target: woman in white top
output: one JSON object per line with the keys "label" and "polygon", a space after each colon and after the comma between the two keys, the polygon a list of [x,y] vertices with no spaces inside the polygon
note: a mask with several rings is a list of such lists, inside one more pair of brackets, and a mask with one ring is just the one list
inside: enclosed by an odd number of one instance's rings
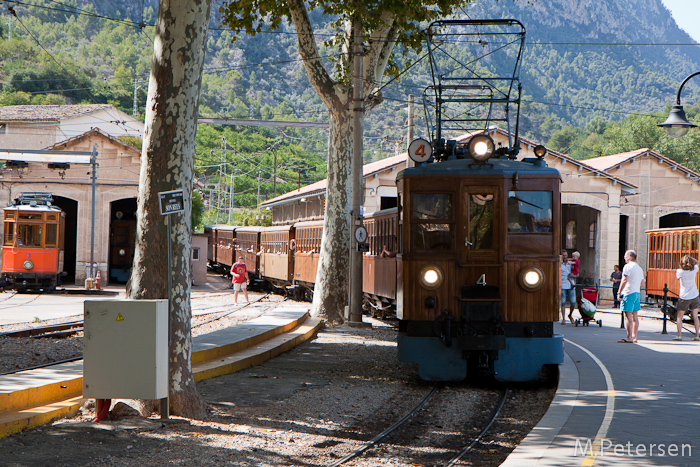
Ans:
{"label": "woman in white top", "polygon": [[695,329],[695,336],[693,340],[699,340],[700,325],[698,317],[698,308],[700,308],[700,301],[699,292],[696,283],[696,275],[699,269],[698,260],[686,255],[681,258],[680,265],[680,269],[677,269],[676,275],[680,283],[680,289],[676,320],[677,328],[677,335],[673,340],[679,341],[682,340],[681,334],[682,330],[682,320],[684,315],[687,311],[691,311]]}

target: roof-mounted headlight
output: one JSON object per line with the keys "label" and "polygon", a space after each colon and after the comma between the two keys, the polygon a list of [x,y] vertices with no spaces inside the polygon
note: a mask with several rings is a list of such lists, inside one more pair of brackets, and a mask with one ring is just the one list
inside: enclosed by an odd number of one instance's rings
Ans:
{"label": "roof-mounted headlight", "polygon": [[493,139],[488,135],[476,135],[471,138],[468,145],[468,150],[471,157],[477,162],[482,163],[487,161],[493,154],[495,149],[495,145]]}

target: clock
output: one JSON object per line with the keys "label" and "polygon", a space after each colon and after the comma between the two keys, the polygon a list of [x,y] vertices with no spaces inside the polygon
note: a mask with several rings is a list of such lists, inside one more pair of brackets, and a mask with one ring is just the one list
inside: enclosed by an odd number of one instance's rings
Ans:
{"label": "clock", "polygon": [[358,243],[363,243],[367,238],[367,232],[365,228],[363,227],[358,227],[355,231],[355,238]]}

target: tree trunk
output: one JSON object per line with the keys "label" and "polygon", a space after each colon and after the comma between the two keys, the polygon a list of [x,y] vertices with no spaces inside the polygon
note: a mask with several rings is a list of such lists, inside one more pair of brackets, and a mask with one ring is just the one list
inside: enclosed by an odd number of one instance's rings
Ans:
{"label": "tree trunk", "polygon": [[352,158],[347,156],[352,153],[353,138],[352,111],[349,105],[344,109],[330,112],[330,121],[328,167],[326,198],[322,242],[312,308],[312,315],[324,318],[330,324],[341,324],[343,320],[343,311],[348,302],[350,215],[352,200]]}
{"label": "tree trunk", "polygon": [[[200,89],[211,0],[161,0],[157,19],[153,61],[149,85],[144,142],[142,147],[135,257],[128,292],[129,299],[168,299],[168,274],[172,277],[171,300],[171,341],[169,350],[170,382],[169,392],[171,413],[191,418],[204,418],[205,404],[197,392],[191,369],[192,340],[191,335],[191,218],[195,139]],[[184,192],[185,212],[169,215],[172,229],[172,270],[168,271],[168,251],[166,219],[160,213],[158,192],[180,190]]]}

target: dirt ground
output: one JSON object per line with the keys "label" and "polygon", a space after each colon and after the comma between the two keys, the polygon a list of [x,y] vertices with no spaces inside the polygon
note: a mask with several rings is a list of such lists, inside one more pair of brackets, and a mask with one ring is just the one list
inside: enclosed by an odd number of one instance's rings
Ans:
{"label": "dirt ground", "polygon": [[[376,322],[371,330],[343,326],[321,331],[316,338],[262,365],[245,371],[200,382],[196,387],[211,409],[207,420],[145,418],[123,415],[101,423],[90,423],[95,409],[88,404],[78,416],[0,439],[0,466],[151,466],[174,465],[232,466],[329,465],[349,453],[396,421],[430,389],[430,385],[419,380],[413,366],[398,362],[396,354],[396,332],[392,327]],[[445,385],[411,426],[390,436],[381,447],[345,464],[355,466],[415,466],[442,465],[455,447],[465,444],[490,413],[501,388],[462,384]],[[462,465],[497,466],[540,419],[556,391],[551,381],[512,387],[500,418],[485,439]]]}

